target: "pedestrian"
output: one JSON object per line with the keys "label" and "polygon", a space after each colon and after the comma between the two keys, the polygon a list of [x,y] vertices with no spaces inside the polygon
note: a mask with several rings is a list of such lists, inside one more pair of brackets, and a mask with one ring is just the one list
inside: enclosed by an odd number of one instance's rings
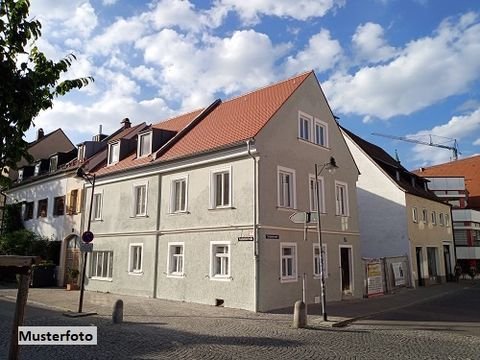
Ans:
{"label": "pedestrian", "polygon": [[455,278],[456,282],[459,282],[459,279],[462,273],[462,269],[461,265],[457,262],[456,266],[455,267]]}

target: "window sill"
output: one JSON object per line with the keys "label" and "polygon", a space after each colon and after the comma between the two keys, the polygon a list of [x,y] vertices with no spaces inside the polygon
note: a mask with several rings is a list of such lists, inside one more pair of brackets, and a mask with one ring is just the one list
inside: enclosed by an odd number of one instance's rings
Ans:
{"label": "window sill", "polygon": [[146,215],[138,215],[130,216],[131,219],[146,218],[150,217],[147,215],[149,214],[144,214]]}
{"label": "window sill", "polygon": [[142,271],[138,272],[134,272],[130,271],[128,273],[129,275],[138,276],[143,276],[144,274],[144,272]]}
{"label": "window sill", "polygon": [[316,143],[309,140],[304,139],[299,137],[296,138],[301,142],[311,145],[315,147],[329,151],[330,151],[330,148],[327,146],[322,145],[320,144],[316,144]]}
{"label": "window sill", "polygon": [[[320,280],[321,278],[321,276],[319,275],[314,275],[313,278],[315,280]],[[328,279],[328,275],[325,275],[324,279],[326,279],[324,280]]]}
{"label": "window sill", "polygon": [[236,209],[236,207],[230,206],[219,206],[217,207],[210,208],[207,210],[211,211],[210,210],[212,211],[219,210],[231,210]]}
{"label": "window sill", "polygon": [[90,277],[91,280],[96,280],[101,281],[112,282],[113,280],[112,278],[108,278],[96,277]]}
{"label": "window sill", "polygon": [[230,281],[233,279],[231,276],[210,276],[210,280],[219,281],[229,282]]}
{"label": "window sill", "polygon": [[185,278],[185,274],[175,274],[171,273],[173,274],[167,274],[166,278],[167,277],[168,278],[175,278],[180,279]]}
{"label": "window sill", "polygon": [[184,211],[180,211],[170,212],[167,214],[175,216],[181,215],[179,216],[183,215],[187,215],[191,213],[190,212],[186,210]]}
{"label": "window sill", "polygon": [[287,207],[277,206],[276,209],[280,211],[298,211],[298,209],[291,207]]}
{"label": "window sill", "polygon": [[280,282],[283,283],[289,283],[298,282],[298,279],[296,278],[280,278]]}
{"label": "window sill", "polygon": [[105,220],[101,219],[92,219],[91,222],[102,222]]}

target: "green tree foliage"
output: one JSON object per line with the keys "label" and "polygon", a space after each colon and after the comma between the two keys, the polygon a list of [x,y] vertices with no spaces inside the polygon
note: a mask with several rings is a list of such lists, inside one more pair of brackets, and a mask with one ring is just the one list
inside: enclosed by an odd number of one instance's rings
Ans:
{"label": "green tree foliage", "polygon": [[21,215],[21,204],[19,203],[17,204],[9,204],[5,205],[3,223],[3,227],[4,228],[0,229],[2,233],[7,233],[19,230],[24,229],[24,227]]}
{"label": "green tree foliage", "polygon": [[[0,0],[0,170],[7,166],[14,168],[16,163],[24,156],[28,161],[30,158],[27,152],[28,143],[23,139],[25,132],[33,125],[33,121],[40,111],[51,108],[56,97],[64,95],[73,89],[79,89],[94,80],[90,77],[60,81],[61,76],[68,71],[75,57],[72,53],[57,62],[48,59],[34,44],[41,35],[41,23],[37,20],[29,20],[30,0]],[[0,176],[0,185],[5,185],[6,178]]]}
{"label": "green tree foliage", "polygon": [[47,259],[49,254],[48,248],[50,244],[48,240],[26,229],[22,229],[13,232],[5,233],[0,236],[0,255],[11,255],[34,256],[39,256],[43,259]]}

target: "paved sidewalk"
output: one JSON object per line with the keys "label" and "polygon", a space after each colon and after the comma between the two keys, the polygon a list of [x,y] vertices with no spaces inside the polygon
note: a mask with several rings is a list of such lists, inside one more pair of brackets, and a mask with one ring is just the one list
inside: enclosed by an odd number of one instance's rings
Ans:
{"label": "paved sidewalk", "polygon": [[[136,321],[147,322],[159,317],[208,317],[235,318],[282,321],[288,322],[292,320],[292,308],[284,309],[270,313],[255,313],[243,310],[218,307],[207,305],[187,303],[125,295],[85,291],[83,312],[96,312],[99,316],[110,317],[116,300],[121,298],[124,302],[124,318],[126,322],[130,317]],[[368,299],[357,299],[327,303],[328,322],[322,322],[320,304],[308,304],[309,324],[313,326],[344,326],[356,320],[387,311],[397,309],[446,295],[474,285],[471,281],[461,281],[457,283],[449,283],[423,288],[410,289],[404,288],[395,293]],[[29,303],[33,305],[40,305],[63,311],[77,311],[80,291],[68,291],[58,288],[32,288],[29,292]],[[13,300],[16,296],[16,289],[8,288],[0,288],[0,296]]]}

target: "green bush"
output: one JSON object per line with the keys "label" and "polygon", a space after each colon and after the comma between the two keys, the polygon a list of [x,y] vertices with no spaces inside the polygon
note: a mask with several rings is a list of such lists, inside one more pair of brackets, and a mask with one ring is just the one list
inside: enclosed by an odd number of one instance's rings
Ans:
{"label": "green bush", "polygon": [[43,259],[48,259],[50,245],[48,240],[28,230],[23,229],[11,232],[5,233],[0,236],[0,255],[12,255],[35,256],[39,256]]}

